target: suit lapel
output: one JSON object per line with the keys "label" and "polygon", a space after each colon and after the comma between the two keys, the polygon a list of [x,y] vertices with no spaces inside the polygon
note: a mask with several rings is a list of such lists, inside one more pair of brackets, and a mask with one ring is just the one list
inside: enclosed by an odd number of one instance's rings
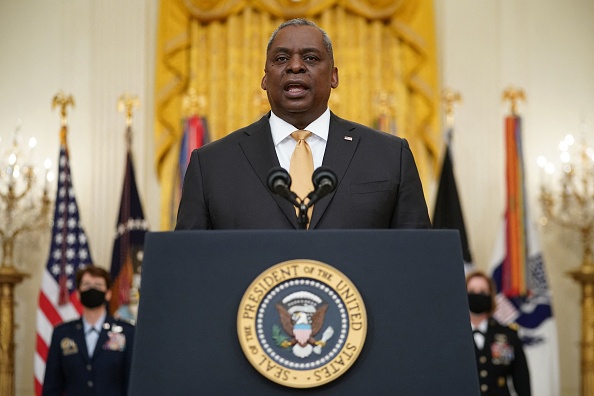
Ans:
{"label": "suit lapel", "polygon": [[271,195],[286,217],[290,220],[293,225],[297,228],[297,222],[293,206],[283,198],[269,191],[267,184],[267,176],[271,168],[280,166],[272,138],[269,121],[269,115],[263,117],[257,122],[251,125],[245,129],[245,138],[239,143],[243,152],[254,171],[262,183],[264,187]]}
{"label": "suit lapel", "polygon": [[[355,128],[354,124],[345,121],[331,113],[328,141],[326,147],[324,155],[323,164],[335,172],[337,177],[338,182],[337,189],[345,174],[358,145],[360,137]],[[315,228],[334,196],[335,191],[319,201],[314,206],[312,217],[310,224],[310,229]]]}

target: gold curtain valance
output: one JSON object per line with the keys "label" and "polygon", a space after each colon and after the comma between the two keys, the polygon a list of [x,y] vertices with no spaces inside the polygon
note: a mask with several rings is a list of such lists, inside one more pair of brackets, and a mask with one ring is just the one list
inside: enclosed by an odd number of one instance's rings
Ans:
{"label": "gold curtain valance", "polygon": [[239,12],[246,7],[257,9],[267,12],[278,18],[287,19],[299,17],[312,17],[334,6],[338,6],[371,20],[382,19],[388,19],[399,13],[406,13],[415,8],[419,0],[296,0],[183,0],[185,8],[193,18],[204,23],[225,19],[231,15]]}

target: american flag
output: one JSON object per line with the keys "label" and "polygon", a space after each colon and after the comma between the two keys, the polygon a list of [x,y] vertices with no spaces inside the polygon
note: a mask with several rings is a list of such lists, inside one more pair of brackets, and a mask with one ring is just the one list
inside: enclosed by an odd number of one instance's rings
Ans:
{"label": "american flag", "polygon": [[79,267],[92,264],[87,238],[81,224],[73,187],[70,170],[68,150],[66,139],[67,130],[65,126],[61,129],[61,142],[60,149],[58,182],[50,251],[46,267],[43,272],[37,314],[37,335],[34,368],[35,394],[41,395],[48,351],[54,326],[62,322],[78,318],[82,311],[82,307],[76,295],[75,274]]}

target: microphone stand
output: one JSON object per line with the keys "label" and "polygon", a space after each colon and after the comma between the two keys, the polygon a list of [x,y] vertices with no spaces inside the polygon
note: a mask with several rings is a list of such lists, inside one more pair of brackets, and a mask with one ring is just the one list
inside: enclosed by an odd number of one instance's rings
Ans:
{"label": "microphone stand", "polygon": [[281,196],[290,202],[297,210],[297,223],[298,229],[306,229],[309,223],[308,210],[310,208],[323,197],[335,190],[337,182],[336,173],[325,167],[320,167],[313,172],[312,179],[313,184],[316,188],[312,191],[303,199],[290,190],[291,182],[291,178],[288,172],[284,169],[280,167],[275,167],[270,170],[267,179],[267,185],[270,191]]}
{"label": "microphone stand", "polygon": [[298,225],[298,229],[307,229],[307,226],[309,222],[308,213],[308,208],[312,205],[306,204],[303,202],[305,201],[300,199],[300,202],[298,207],[297,205],[298,211],[297,221]]}

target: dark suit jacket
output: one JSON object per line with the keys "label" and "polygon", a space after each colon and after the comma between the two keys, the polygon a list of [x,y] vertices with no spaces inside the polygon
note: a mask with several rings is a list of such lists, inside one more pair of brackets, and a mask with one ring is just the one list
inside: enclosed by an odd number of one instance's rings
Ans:
{"label": "dark suit jacket", "polygon": [[[134,326],[126,322],[107,316],[91,359],[88,355],[82,319],[61,324],[55,327],[47,359],[42,396],[56,395],[74,395],[78,396],[91,395],[127,395],[134,337]],[[125,343],[122,347],[122,339]]]}
{"label": "dark suit jacket", "polygon": [[[419,175],[410,149],[406,140],[345,120],[331,114],[329,133],[323,164],[337,173],[338,183],[336,190],[315,204],[310,222],[309,229],[368,228],[430,228],[430,223]],[[229,135],[194,151],[187,169],[178,213],[176,229],[290,229],[298,227],[294,207],[283,198],[270,192],[267,186],[268,171],[279,164],[272,139],[268,115],[256,122]]]}
{"label": "dark suit jacket", "polygon": [[517,331],[507,326],[500,325],[495,319],[490,318],[487,330],[483,349],[479,350],[475,344],[475,349],[481,394],[492,396],[507,396],[511,395],[508,381],[510,377],[513,382],[513,387],[518,396],[531,396],[530,376],[526,358]]}

